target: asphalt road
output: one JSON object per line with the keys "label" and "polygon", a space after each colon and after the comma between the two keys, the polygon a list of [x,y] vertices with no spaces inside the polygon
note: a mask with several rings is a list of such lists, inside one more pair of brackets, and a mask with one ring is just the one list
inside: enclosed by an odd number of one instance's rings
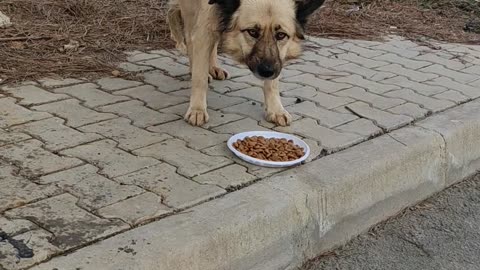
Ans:
{"label": "asphalt road", "polygon": [[445,190],[420,204],[405,211],[400,215],[385,222],[353,240],[345,246],[306,264],[302,270],[458,270],[480,270],[480,174],[479,174]]}

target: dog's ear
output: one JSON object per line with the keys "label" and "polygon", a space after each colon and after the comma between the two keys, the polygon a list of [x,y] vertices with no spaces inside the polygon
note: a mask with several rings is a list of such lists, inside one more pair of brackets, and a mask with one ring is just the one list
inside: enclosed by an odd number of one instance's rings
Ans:
{"label": "dog's ear", "polygon": [[[304,29],[310,15],[312,15],[316,10],[322,6],[325,1],[326,0],[295,0],[297,9],[296,12],[296,17],[297,21],[302,29]],[[212,1],[216,1],[214,0],[209,0]]]}
{"label": "dog's ear", "polygon": [[224,31],[230,26],[231,19],[234,13],[236,12],[240,5],[240,0],[209,0],[208,4],[212,5],[216,4],[219,8],[221,18],[220,27],[221,30]]}

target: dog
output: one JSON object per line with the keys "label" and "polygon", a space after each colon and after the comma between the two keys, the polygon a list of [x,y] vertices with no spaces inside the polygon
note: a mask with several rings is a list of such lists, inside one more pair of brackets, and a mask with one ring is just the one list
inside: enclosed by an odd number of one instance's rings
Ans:
{"label": "dog", "polygon": [[299,57],[302,51],[301,42],[305,39],[304,34],[305,26],[309,18],[316,10],[322,6],[325,0],[170,0],[167,16],[172,39],[176,42],[176,49],[188,55],[192,83],[189,107],[185,115],[185,120],[192,125],[200,126],[208,122],[209,118],[207,111],[207,98],[208,84],[211,79],[224,80],[228,78],[228,72],[220,67],[217,60],[218,48],[220,43],[223,52],[232,57],[236,61],[247,66],[257,78],[264,81],[265,116],[268,121],[280,126],[286,126],[291,124],[292,118],[282,105],[279,91],[279,76],[283,67],[287,61]]}

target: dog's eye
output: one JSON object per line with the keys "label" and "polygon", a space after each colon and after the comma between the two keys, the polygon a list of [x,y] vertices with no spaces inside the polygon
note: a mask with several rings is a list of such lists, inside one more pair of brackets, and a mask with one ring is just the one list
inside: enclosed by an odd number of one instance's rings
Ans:
{"label": "dog's eye", "polygon": [[282,32],[278,32],[277,34],[276,32],[275,38],[279,41],[284,40],[288,35]]}
{"label": "dog's eye", "polygon": [[258,30],[254,29],[248,29],[247,31],[250,36],[256,39],[259,38],[260,34],[259,34]]}

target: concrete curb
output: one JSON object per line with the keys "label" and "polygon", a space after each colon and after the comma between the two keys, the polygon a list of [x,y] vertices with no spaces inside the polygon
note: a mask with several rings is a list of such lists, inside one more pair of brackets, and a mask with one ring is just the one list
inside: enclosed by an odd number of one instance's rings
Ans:
{"label": "concrete curb", "polygon": [[480,99],[431,117],[412,126],[406,127],[303,166],[269,178],[219,199],[194,207],[189,211],[166,218],[132,230],[31,268],[37,270],[103,269],[141,270],[202,270],[217,269],[246,270],[295,269],[305,260],[344,242],[390,216],[462,179],[480,169]]}

